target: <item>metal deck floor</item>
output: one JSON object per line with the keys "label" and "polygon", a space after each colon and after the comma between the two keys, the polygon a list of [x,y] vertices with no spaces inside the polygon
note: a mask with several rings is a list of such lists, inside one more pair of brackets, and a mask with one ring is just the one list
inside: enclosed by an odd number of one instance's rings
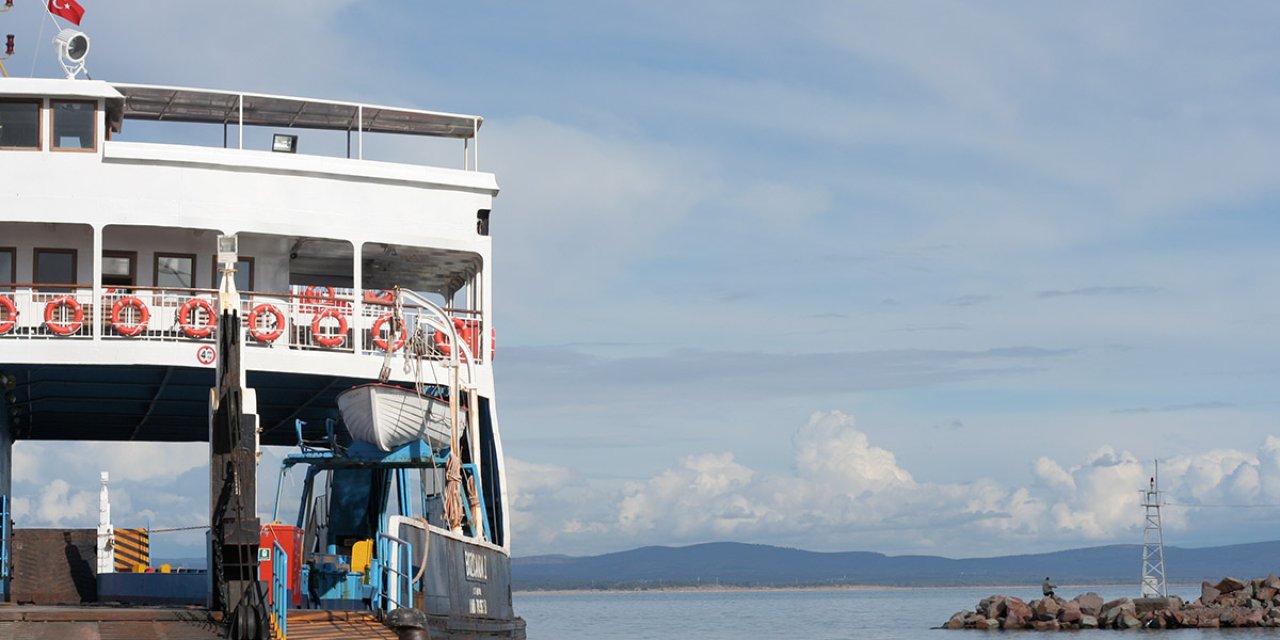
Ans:
{"label": "metal deck floor", "polygon": [[223,627],[203,608],[166,608],[79,606],[2,605],[0,609],[0,640],[211,640],[223,638]]}

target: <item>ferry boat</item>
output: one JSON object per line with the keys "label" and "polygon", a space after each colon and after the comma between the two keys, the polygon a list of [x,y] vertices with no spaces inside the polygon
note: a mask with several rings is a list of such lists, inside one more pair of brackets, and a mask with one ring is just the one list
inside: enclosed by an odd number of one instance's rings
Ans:
{"label": "ferry boat", "polygon": [[[509,513],[493,373],[495,345],[490,214],[498,188],[495,175],[480,170],[480,116],[257,93],[109,82],[75,77],[89,45],[83,34],[68,30],[58,36],[68,79],[0,78],[0,517],[0,595],[12,603],[15,570],[24,560],[10,530],[14,442],[23,440],[210,441],[210,564],[206,602],[179,615],[161,608],[148,625],[193,619],[219,637],[308,637],[308,625],[352,624],[345,637],[524,638],[524,623],[511,608]],[[432,406],[415,419],[432,421],[422,437],[353,438],[338,408],[340,394],[370,383],[393,387]],[[298,446],[284,466],[308,468],[296,522],[260,525],[252,496],[259,445]],[[128,617],[96,607],[51,610],[0,606],[0,621],[75,621],[105,626]],[[374,160],[373,141],[411,154],[443,143],[460,161],[453,167]],[[329,156],[304,153],[312,143],[339,151]],[[134,127],[160,143],[130,138]],[[247,600],[262,600],[263,608],[237,608]],[[363,424],[359,433],[377,433],[378,424]]]}

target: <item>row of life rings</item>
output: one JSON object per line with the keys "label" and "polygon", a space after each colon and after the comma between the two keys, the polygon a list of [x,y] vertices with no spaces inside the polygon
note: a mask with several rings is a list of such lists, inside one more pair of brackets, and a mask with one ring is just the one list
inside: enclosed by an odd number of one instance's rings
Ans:
{"label": "row of life rings", "polygon": [[[178,326],[187,337],[199,339],[210,337],[216,329],[218,319],[211,301],[199,298],[190,298],[178,310]],[[83,327],[84,314],[83,305],[72,296],[59,296],[46,304],[44,312],[45,325],[54,334],[64,336],[76,333]],[[150,319],[150,310],[138,297],[128,296],[118,300],[113,304],[110,316],[111,325],[118,334],[128,337],[140,335],[146,330]],[[248,319],[248,330],[251,337],[260,344],[271,344],[283,335],[286,317],[276,305],[261,303],[253,307]],[[337,308],[326,308],[315,314],[311,323],[312,338],[318,346],[329,348],[339,347],[345,342],[349,328],[348,320]],[[397,351],[405,346],[408,332],[402,327],[398,336],[385,336],[384,331],[392,320],[392,314],[378,316],[371,328],[374,346],[384,351]],[[18,312],[12,298],[0,295],[0,336],[9,333],[16,324]],[[475,324],[455,317],[453,325],[460,338],[475,350]],[[452,349],[448,335],[437,329],[432,340],[438,352],[448,356]],[[337,332],[327,333],[322,330],[327,319],[337,321]],[[496,353],[496,332],[490,329],[491,361]],[[367,302],[391,302],[380,297]]]}

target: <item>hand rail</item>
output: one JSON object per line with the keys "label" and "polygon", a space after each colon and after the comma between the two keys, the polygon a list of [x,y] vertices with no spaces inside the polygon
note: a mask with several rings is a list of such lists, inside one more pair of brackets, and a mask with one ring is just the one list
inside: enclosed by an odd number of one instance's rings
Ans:
{"label": "hand rail", "polygon": [[8,601],[11,580],[12,576],[11,565],[12,531],[12,523],[10,509],[10,499],[8,495],[0,495],[0,601]]}
{"label": "hand rail", "polygon": [[373,588],[373,605],[375,609],[389,612],[397,608],[413,608],[412,572],[412,544],[406,540],[384,533],[378,533],[377,552],[372,570]]}
{"label": "hand rail", "polygon": [[288,583],[289,563],[288,554],[276,539],[273,543],[273,552],[271,583],[271,615],[274,632],[274,637],[281,640],[287,637],[287,618],[289,606],[289,596]]}

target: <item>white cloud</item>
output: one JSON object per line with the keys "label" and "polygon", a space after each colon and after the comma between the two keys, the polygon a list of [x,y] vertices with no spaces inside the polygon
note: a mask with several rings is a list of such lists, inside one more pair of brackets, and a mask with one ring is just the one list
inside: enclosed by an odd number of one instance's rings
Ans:
{"label": "white cloud", "polygon": [[[891,451],[874,445],[848,414],[819,412],[794,432],[792,473],[763,473],[738,462],[730,452],[693,454],[646,480],[626,483],[619,492],[595,490],[593,501],[616,503],[615,511],[595,521],[573,512],[573,503],[549,503],[547,497],[585,482],[564,469],[520,463],[512,481],[515,486],[534,468],[547,480],[525,485],[516,492],[527,517],[521,525],[536,537],[532,552],[559,549],[605,551],[633,545],[721,540],[792,544],[824,549],[865,549],[901,553],[927,551],[946,555],[965,556],[1006,553],[1011,549],[1038,550],[1140,540],[1144,514],[1138,501],[1152,467],[1129,452],[1101,446],[1070,467],[1044,456],[1028,465],[1034,480],[1024,487],[1009,487],[988,479],[948,483],[916,482]],[[1161,476],[1166,495],[1221,499],[1245,505],[1269,498],[1262,487],[1277,487],[1279,437],[1267,437],[1256,455],[1225,450],[1177,456],[1161,462]],[[1222,513],[1166,508],[1166,529],[1174,536],[1216,524]],[[532,505],[570,509],[568,513],[541,512],[534,520]],[[561,520],[572,524],[548,531]]]}

